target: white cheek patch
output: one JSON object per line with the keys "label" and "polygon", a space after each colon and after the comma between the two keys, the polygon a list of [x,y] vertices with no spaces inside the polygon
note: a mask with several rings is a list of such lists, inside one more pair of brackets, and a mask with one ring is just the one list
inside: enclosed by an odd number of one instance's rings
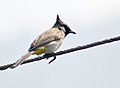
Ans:
{"label": "white cheek patch", "polygon": [[63,27],[59,27],[65,34],[66,31],[64,27]]}

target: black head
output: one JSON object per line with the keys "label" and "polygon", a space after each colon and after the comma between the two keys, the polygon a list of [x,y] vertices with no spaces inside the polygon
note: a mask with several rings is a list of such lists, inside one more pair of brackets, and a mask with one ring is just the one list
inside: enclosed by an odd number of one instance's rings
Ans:
{"label": "black head", "polygon": [[56,22],[52,28],[58,28],[64,32],[65,34],[65,36],[69,34],[69,33],[76,34],[75,32],[71,30],[69,26],[64,23],[64,22],[60,20],[59,15],[57,15],[57,17]]}

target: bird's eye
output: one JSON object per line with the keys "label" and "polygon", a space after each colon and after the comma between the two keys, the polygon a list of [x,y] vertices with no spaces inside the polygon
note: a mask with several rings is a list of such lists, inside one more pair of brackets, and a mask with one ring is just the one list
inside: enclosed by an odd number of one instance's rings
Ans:
{"label": "bird's eye", "polygon": [[65,27],[62,26],[58,28],[64,32],[66,32],[66,31]]}

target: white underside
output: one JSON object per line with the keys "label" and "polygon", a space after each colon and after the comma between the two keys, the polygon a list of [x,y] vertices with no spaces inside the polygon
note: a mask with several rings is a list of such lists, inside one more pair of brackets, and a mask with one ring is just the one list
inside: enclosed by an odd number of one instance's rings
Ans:
{"label": "white underside", "polygon": [[55,41],[53,42],[52,42],[44,46],[45,48],[45,53],[47,54],[54,53],[60,46],[62,41]]}

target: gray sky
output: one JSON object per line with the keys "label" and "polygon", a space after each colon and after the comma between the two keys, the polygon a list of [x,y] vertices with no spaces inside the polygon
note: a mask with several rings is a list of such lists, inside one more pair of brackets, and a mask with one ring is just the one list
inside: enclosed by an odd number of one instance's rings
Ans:
{"label": "gray sky", "polygon": [[[56,19],[56,15],[59,14],[61,19],[70,26],[72,30],[73,30],[78,34],[72,35],[67,36],[62,45],[58,50],[62,50],[81,45],[100,40],[107,38],[114,37],[120,35],[120,0],[59,0],[61,1],[53,0],[42,0],[44,1],[36,0],[1,0],[0,3],[0,42],[1,40],[0,47],[0,65],[1,65],[13,62],[20,58],[20,56],[26,53],[31,43],[39,34],[48,29],[52,27]],[[60,56],[58,56],[56,61],[49,65],[48,66],[48,61],[45,60],[25,65],[19,67],[13,70],[9,69],[0,73],[0,88],[34,88],[75,88],[120,88],[120,41],[108,44],[72,53]]]}

